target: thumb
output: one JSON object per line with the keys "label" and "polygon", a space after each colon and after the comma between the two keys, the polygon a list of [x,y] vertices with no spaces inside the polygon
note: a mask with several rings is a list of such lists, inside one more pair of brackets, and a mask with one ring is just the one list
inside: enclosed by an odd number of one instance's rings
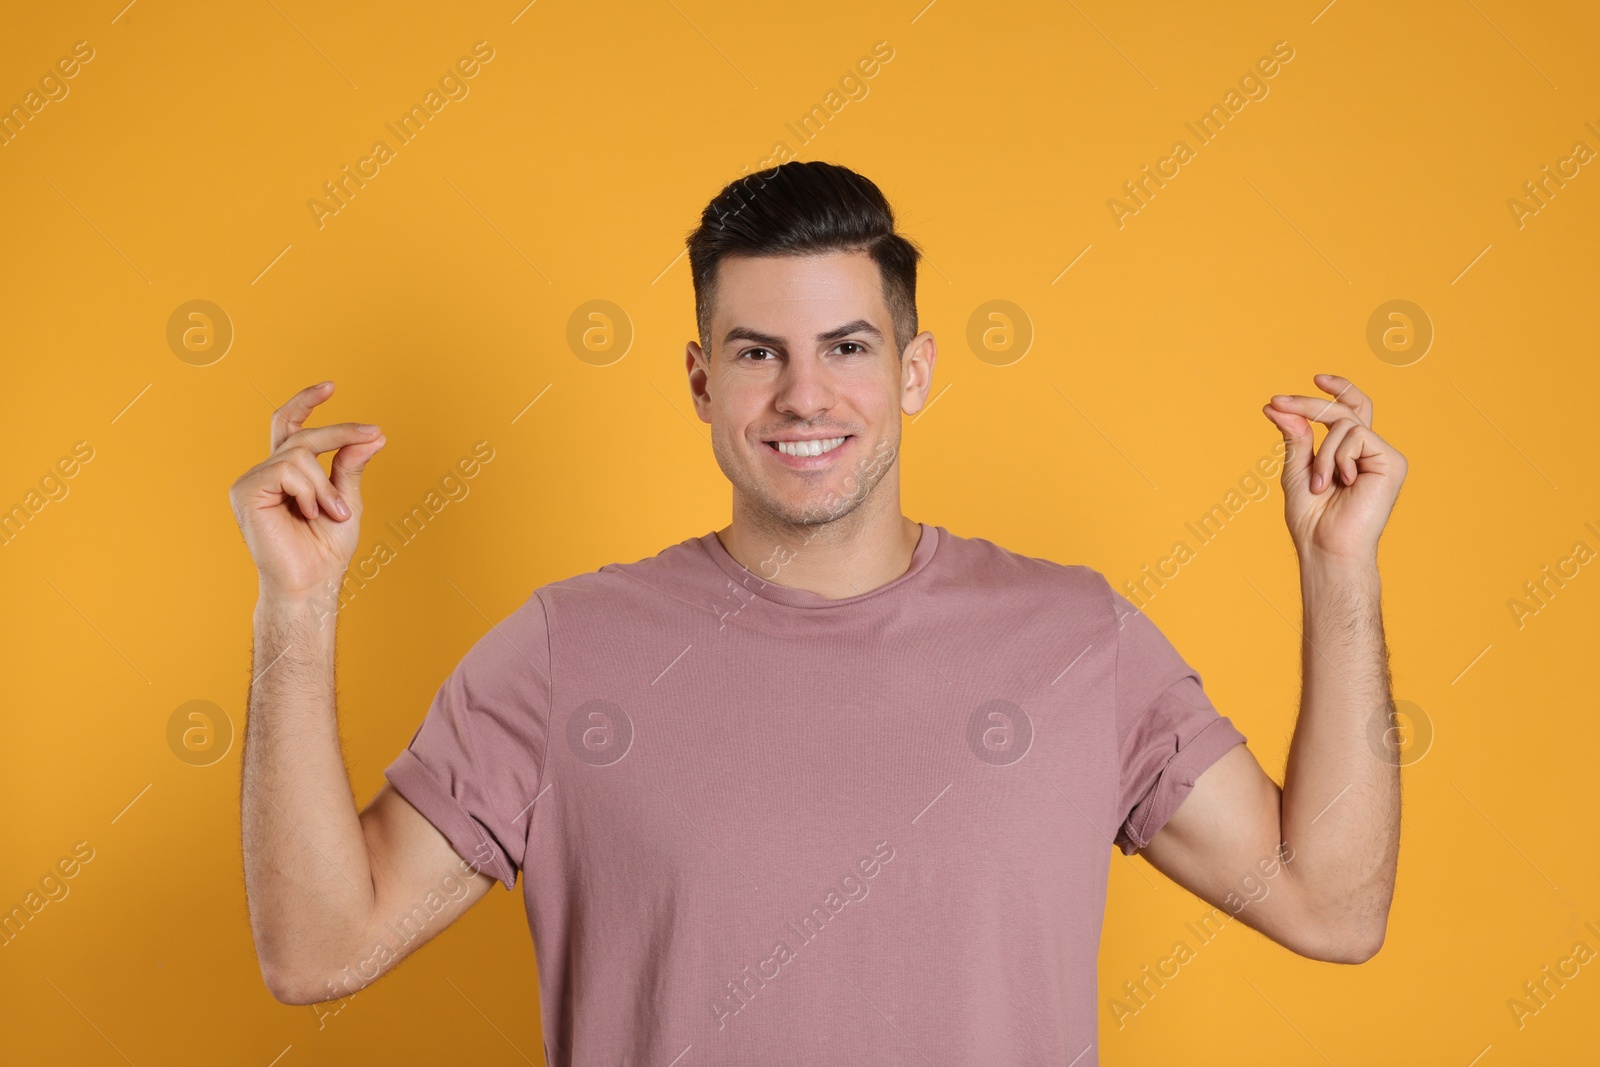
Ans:
{"label": "thumb", "polygon": [[1269,404],[1263,408],[1264,413],[1280,430],[1286,444],[1282,473],[1282,484],[1286,493],[1293,487],[1309,487],[1309,478],[1313,455],[1314,439],[1310,422],[1300,415],[1280,410]]}
{"label": "thumb", "polygon": [[338,493],[348,501],[353,509],[359,508],[360,499],[360,484],[366,463],[386,444],[386,435],[381,434],[371,441],[342,446],[333,457],[330,479]]}

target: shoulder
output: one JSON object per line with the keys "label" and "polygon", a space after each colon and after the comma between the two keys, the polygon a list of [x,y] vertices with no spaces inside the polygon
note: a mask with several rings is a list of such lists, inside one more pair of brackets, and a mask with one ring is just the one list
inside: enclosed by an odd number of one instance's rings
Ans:
{"label": "shoulder", "polygon": [[945,566],[939,568],[947,579],[980,593],[1018,603],[1038,602],[1114,625],[1118,617],[1114,591],[1102,572],[1086,564],[1061,562],[1009,549],[986,538],[959,536],[941,527],[938,554]]}
{"label": "shoulder", "polygon": [[548,618],[553,621],[557,615],[582,610],[641,610],[652,603],[695,607],[704,610],[705,591],[709,588],[720,589],[724,577],[697,537],[690,537],[650,555],[630,562],[609,562],[595,569],[538,586],[532,599],[541,600]]}

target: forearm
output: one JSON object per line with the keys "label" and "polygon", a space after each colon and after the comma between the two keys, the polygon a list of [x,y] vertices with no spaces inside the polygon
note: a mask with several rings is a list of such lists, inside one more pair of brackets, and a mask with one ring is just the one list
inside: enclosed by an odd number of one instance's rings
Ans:
{"label": "forearm", "polygon": [[[1302,560],[1301,581],[1304,618],[1301,708],[1290,748],[1282,796],[1282,831],[1295,856],[1290,868],[1309,911],[1337,942],[1374,949],[1381,942],[1393,891],[1399,840],[1400,796],[1399,759],[1390,751],[1387,731],[1392,702],[1380,605],[1380,583],[1376,563],[1325,564]],[[1375,733],[1385,746],[1374,752]]]}
{"label": "forearm", "polygon": [[315,980],[319,960],[336,958],[360,933],[373,909],[374,893],[366,843],[344,763],[337,732],[334,660],[335,628],[332,615],[320,622],[315,605],[280,600],[263,594],[254,611],[254,658],[243,755],[241,814],[244,867],[251,927],[264,976],[276,995]]}

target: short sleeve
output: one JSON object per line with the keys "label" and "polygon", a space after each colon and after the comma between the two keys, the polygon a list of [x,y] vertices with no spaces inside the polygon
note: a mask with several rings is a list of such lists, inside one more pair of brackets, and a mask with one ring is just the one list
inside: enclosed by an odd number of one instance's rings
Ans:
{"label": "short sleeve", "polygon": [[385,771],[385,778],[447,838],[460,857],[512,888],[523,863],[533,804],[540,788],[550,707],[550,664],[547,614],[537,591],[525,603],[493,627],[470,648],[440,686],[410,743]]}
{"label": "short sleeve", "polygon": [[1233,746],[1246,742],[1246,737],[1214,707],[1203,688],[1200,675],[1186,663],[1149,617],[1113,588],[1111,592],[1117,618],[1117,709],[1120,758],[1119,827],[1114,840],[1125,856],[1145,847],[1191,792],[1198,777]]}

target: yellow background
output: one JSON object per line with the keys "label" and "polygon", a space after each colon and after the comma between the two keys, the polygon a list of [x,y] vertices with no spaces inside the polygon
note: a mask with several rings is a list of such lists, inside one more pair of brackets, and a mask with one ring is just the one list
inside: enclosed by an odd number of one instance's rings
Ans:
{"label": "yellow background", "polygon": [[[1344,373],[1376,399],[1375,427],[1411,461],[1381,555],[1395,695],[1422,708],[1437,736],[1407,772],[1399,880],[1385,948],[1358,968],[1307,961],[1233,922],[1120,1030],[1104,1002],[1209,909],[1138,860],[1115,859],[1100,965],[1102,1063],[1553,1064],[1592,1056],[1600,965],[1590,964],[1519,1030],[1505,1003],[1600,921],[1594,684],[1600,568],[1592,562],[1519,629],[1507,602],[1600,527],[1593,435],[1599,175],[1593,162],[1520,228],[1506,202],[1580,140],[1600,150],[1599,16],[1579,4],[1242,4],[1206,11],[1104,3],[810,3],[772,8],[726,2],[326,5],[293,0],[220,4],[112,1],[11,8],[0,36],[0,103],[16,103],[80,39],[96,54],[1,154],[0,350],[6,365],[0,503],[10,508],[81,439],[95,455],[0,553],[6,690],[0,904],[14,905],[80,840],[96,854],[0,956],[8,1061],[279,1064],[542,1060],[533,952],[518,894],[500,891],[333,1017],[274,1002],[260,979],[247,924],[238,839],[239,743],[211,766],[188,766],[167,746],[167,720],[187,700],[215,701],[242,730],[256,577],[226,501],[230,482],[265,454],[270,411],[300,387],[332,377],[338,391],[316,420],[381,422],[390,440],[364,481],[371,530],[415,504],[477,440],[496,457],[342,612],[340,690],[344,752],[363,805],[463,651],[539,584],[648,554],[727,522],[730,492],[688,403],[682,352],[694,328],[684,236],[721,184],[768,160],[781,140],[799,157],[844,163],[878,182],[925,252],[919,313],[940,341],[933,406],[904,428],[906,513],[1032,555],[1097,567],[1117,586],[1157,560],[1279,440],[1260,408],[1274,392],[1314,393],[1313,372]],[[1162,589],[1148,610],[1280,779],[1299,690],[1298,582],[1276,480]],[[469,88],[319,230],[306,205],[480,39],[496,50]],[[1437,333],[1424,359],[1397,367],[1367,347],[1368,316],[1392,298],[1419,304]],[[194,298],[220,305],[236,332],[224,359],[194,367],[167,347],[168,316]],[[981,360],[965,340],[974,309],[998,298],[1023,308],[1035,334],[1028,354],[1005,367]],[[624,308],[635,336],[622,359],[596,367],[567,346],[568,316],[592,298]],[[1295,55],[1208,146],[1184,130],[1281,39]],[[895,54],[807,145],[787,129],[881,40]],[[1197,156],[1119,229],[1106,202],[1181,137]]]}

